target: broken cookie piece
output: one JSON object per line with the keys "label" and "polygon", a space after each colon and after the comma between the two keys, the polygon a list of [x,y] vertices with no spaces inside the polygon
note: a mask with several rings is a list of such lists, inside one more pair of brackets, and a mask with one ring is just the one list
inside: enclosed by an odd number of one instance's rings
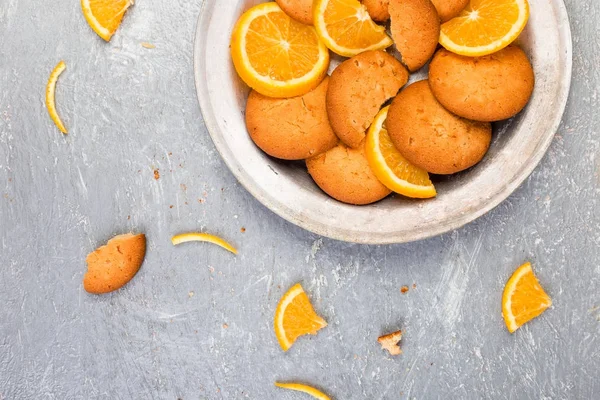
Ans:
{"label": "broken cookie piece", "polygon": [[387,350],[392,356],[396,356],[402,354],[402,351],[399,345],[399,343],[402,338],[402,331],[401,330],[379,337],[378,341],[381,345],[383,349]]}

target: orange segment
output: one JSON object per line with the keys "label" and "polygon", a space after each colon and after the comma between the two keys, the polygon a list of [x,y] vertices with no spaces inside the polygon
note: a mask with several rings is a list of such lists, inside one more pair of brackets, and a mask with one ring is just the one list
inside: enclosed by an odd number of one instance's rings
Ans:
{"label": "orange segment", "polygon": [[371,18],[365,6],[357,0],[315,0],[313,4],[314,23],[319,36],[329,49],[342,56],[351,57],[368,50],[382,50],[392,45],[393,41],[385,32],[385,27],[376,24]]}
{"label": "orange segment", "polygon": [[56,86],[59,76],[65,71],[66,67],[65,61],[60,61],[56,66],[51,73],[47,83],[45,96],[45,100],[48,112],[51,118],[54,123],[63,134],[67,134],[68,132],[63,123],[57,111],[55,103],[55,94]]}
{"label": "orange segment", "polygon": [[314,28],[296,21],[287,16],[275,2],[261,3],[247,11],[239,19],[234,29],[231,40],[231,54],[235,68],[244,82],[261,94],[271,97],[293,97],[305,94],[316,87],[326,75],[329,64],[329,53],[326,46],[321,42]]}
{"label": "orange segment", "polygon": [[275,385],[280,388],[297,391],[305,393],[310,395],[315,398],[319,400],[330,400],[331,398],[327,395],[319,390],[313,387],[307,385],[296,383],[282,383],[276,382]]}
{"label": "orange segment", "polygon": [[198,242],[206,242],[214,244],[219,246],[237,255],[237,249],[227,242],[221,238],[217,236],[205,233],[190,232],[174,236],[171,240],[173,245],[178,245],[183,243],[195,241]]}
{"label": "orange segment", "polygon": [[471,0],[469,5],[462,11],[460,15],[443,24],[441,28],[440,43],[448,50],[457,54],[468,56],[482,56],[494,53],[506,47],[516,39],[526,26],[529,16],[529,5],[527,0]]}
{"label": "orange segment", "polygon": [[298,337],[309,334],[314,335],[321,329],[328,325],[325,320],[316,314],[308,297],[300,284],[297,284],[287,291],[279,303],[275,314],[274,325],[275,333],[281,347],[285,351],[289,350]]}
{"label": "orange segment", "polygon": [[120,25],[124,15],[128,8],[134,4],[134,0],[81,0],[82,11],[90,27],[105,41],[109,41]]}
{"label": "orange segment", "polygon": [[542,314],[548,308],[552,305],[552,301],[541,286],[532,270],[531,263],[526,263],[517,269],[513,274],[506,285],[503,293],[502,306],[503,316],[508,329],[512,334],[524,324]]}
{"label": "orange segment", "polygon": [[385,124],[389,108],[389,106],[382,109],[375,118],[368,131],[366,142],[366,153],[369,164],[376,176],[388,189],[408,197],[417,198],[430,198],[436,196],[436,189],[431,181],[427,172],[409,163],[394,146],[388,133]]}

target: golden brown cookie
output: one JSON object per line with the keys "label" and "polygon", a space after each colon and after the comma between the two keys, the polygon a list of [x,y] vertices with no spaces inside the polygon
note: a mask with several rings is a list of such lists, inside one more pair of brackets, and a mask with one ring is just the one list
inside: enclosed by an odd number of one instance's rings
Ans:
{"label": "golden brown cookie", "polygon": [[371,18],[375,21],[380,22],[384,22],[389,20],[390,16],[388,8],[389,2],[391,0],[362,0],[362,2],[366,8]]}
{"label": "golden brown cookie", "polygon": [[309,173],[320,188],[329,195],[341,202],[358,205],[366,205],[380,200],[391,194],[390,190],[377,180],[368,163],[365,152],[364,143],[356,149],[349,148],[341,142],[339,145],[325,153],[307,160],[306,163]]}
{"label": "golden brown cookie", "polygon": [[527,104],[533,92],[535,79],[533,69],[527,56],[518,46],[510,46],[500,51],[488,56],[474,58],[456,55],[444,49],[437,52],[430,65],[429,78],[431,88],[435,96],[442,105],[454,113],[465,118],[480,121],[496,121],[509,118],[520,112]]}
{"label": "golden brown cookie", "polygon": [[86,259],[88,266],[88,270],[84,276],[83,282],[84,288],[87,292],[95,294],[102,294],[114,291],[122,287],[126,284],[136,275],[140,268],[144,259],[146,250],[146,239],[144,234],[123,234],[115,237],[108,241],[107,245],[100,247],[88,255]]}
{"label": "golden brown cookie", "polygon": [[332,128],[339,138],[347,145],[354,148],[360,146],[366,135],[366,131],[383,104],[398,93],[399,89],[408,82],[408,72],[400,62],[392,56],[383,51],[367,51],[345,61],[336,68],[332,73],[327,94],[327,111]]}
{"label": "golden brown cookie", "polygon": [[462,10],[469,4],[469,0],[431,0],[431,1],[435,7],[442,22],[445,22],[459,15]]}
{"label": "golden brown cookie", "polygon": [[313,0],[275,0],[280,7],[287,15],[296,20],[302,23],[309,25],[313,25]]}
{"label": "golden brown cookie", "polygon": [[326,98],[329,80],[327,76],[318,87],[305,95],[293,98],[283,99],[270,98],[262,95],[255,91],[250,92],[246,108],[246,124],[249,134],[256,145],[266,153],[277,158],[289,160],[302,160],[320,154],[336,146],[339,141],[329,123],[326,107]]}
{"label": "golden brown cookie", "polygon": [[430,0],[390,0],[389,11],[391,18],[391,33],[397,49],[401,54],[403,63],[407,66],[410,71],[415,71],[419,69],[427,63],[434,53],[438,44],[440,33],[440,19],[434,6]]}
{"label": "golden brown cookie", "polygon": [[492,132],[490,123],[475,122],[456,116],[442,107],[432,94],[427,79],[410,85],[397,96],[392,103],[389,110],[386,124],[393,143],[406,159],[416,166],[435,174],[452,174],[466,169],[478,163],[485,155],[490,145]]}

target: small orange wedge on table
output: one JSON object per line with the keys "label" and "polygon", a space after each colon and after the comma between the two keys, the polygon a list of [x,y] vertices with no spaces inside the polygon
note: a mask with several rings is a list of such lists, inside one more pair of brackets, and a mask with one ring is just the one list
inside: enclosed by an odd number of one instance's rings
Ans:
{"label": "small orange wedge on table", "polygon": [[296,284],[284,294],[279,303],[275,314],[274,323],[275,333],[281,347],[285,351],[289,350],[299,336],[310,334],[314,335],[321,329],[327,326],[327,322],[316,313],[308,297],[300,284]]}
{"label": "small orange wedge on table", "polygon": [[276,382],[274,386],[281,388],[301,392],[311,395],[314,398],[320,400],[331,400],[331,398],[327,395],[321,391],[315,388],[308,385],[297,383],[282,383]]}
{"label": "small orange wedge on table", "polygon": [[504,290],[502,301],[502,309],[504,320],[509,331],[513,333],[524,324],[542,314],[548,308],[552,305],[551,299],[546,293],[540,284],[532,270],[531,263],[525,263],[515,271],[507,283]]}
{"label": "small orange wedge on table", "polygon": [[134,0],[81,0],[81,5],[83,13],[90,27],[103,39],[108,42],[121,24],[123,17],[128,8],[134,4]]}
{"label": "small orange wedge on table", "polygon": [[451,52],[461,55],[475,57],[492,54],[508,46],[518,37],[525,27],[529,18],[529,7],[528,0],[471,0],[469,4],[458,16],[441,25],[440,44]]}
{"label": "small orange wedge on table", "polygon": [[276,2],[268,2],[254,6],[243,14],[236,24],[231,39],[231,55],[237,73],[246,84],[261,94],[270,97],[283,98],[300,96],[316,88],[326,75],[329,64],[329,53],[326,46],[322,43],[313,27],[297,22],[284,13]]}

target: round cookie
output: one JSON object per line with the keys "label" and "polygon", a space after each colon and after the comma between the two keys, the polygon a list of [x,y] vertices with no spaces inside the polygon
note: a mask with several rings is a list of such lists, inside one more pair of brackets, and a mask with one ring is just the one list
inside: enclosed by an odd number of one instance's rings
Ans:
{"label": "round cookie", "polygon": [[471,167],[479,162],[485,155],[490,145],[492,133],[491,124],[472,121],[456,116],[442,107],[432,94],[427,79],[412,84],[400,93],[391,104],[386,123],[389,134],[395,146],[409,162],[434,174],[453,174]]}
{"label": "round cookie", "polygon": [[408,71],[398,60],[386,52],[378,50],[364,52],[343,62],[332,73],[327,94],[327,111],[332,128],[342,142],[351,147],[356,148],[360,146],[366,135],[366,131],[384,103],[398,93],[399,89],[408,82]]}
{"label": "round cookie", "polygon": [[401,54],[403,62],[411,72],[419,69],[426,64],[434,53],[438,44],[440,33],[440,19],[436,10],[430,0],[390,0],[389,7],[389,11],[391,18],[391,33],[397,49]]}
{"label": "round cookie", "polygon": [[357,149],[350,148],[342,143],[325,153],[307,160],[306,163],[309,173],[320,188],[326,193],[335,199],[345,203],[357,205],[364,205],[376,202],[388,196],[391,192],[387,187],[380,183],[370,168],[366,155],[364,143]]}
{"label": "round cookie", "polygon": [[309,25],[313,25],[313,0],[275,0],[276,2],[285,13],[292,18],[302,23]]}
{"label": "round cookie", "polygon": [[451,19],[459,15],[462,10],[469,4],[469,0],[431,0],[431,1],[435,7],[442,22],[446,22]]}
{"label": "round cookie", "polygon": [[367,9],[367,11],[373,20],[379,22],[384,22],[390,19],[390,16],[388,8],[389,2],[391,0],[362,0],[362,2]]}
{"label": "round cookie", "polygon": [[322,153],[336,146],[339,141],[329,123],[326,108],[326,98],[329,79],[327,76],[318,87],[303,96],[285,99],[272,98],[264,96],[255,91],[250,92],[246,108],[246,125],[250,136],[256,145],[269,155],[278,158],[288,160],[302,160]]}
{"label": "round cookie", "polygon": [[509,118],[520,112],[527,104],[533,92],[535,79],[533,69],[527,56],[518,46],[510,46],[489,56],[475,58],[460,56],[443,49],[437,52],[430,65],[429,76],[430,85],[434,95],[443,106],[454,113],[465,118],[481,121],[496,121]]}

